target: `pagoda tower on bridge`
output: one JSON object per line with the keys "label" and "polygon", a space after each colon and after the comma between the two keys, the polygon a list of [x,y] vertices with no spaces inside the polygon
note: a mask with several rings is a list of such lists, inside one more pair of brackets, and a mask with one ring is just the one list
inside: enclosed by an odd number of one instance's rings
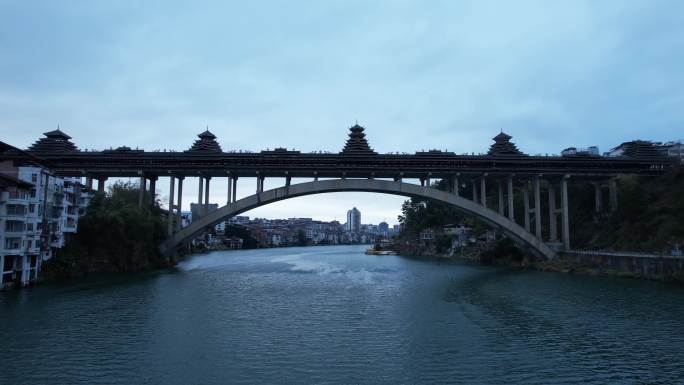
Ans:
{"label": "pagoda tower on bridge", "polygon": [[198,135],[199,139],[195,141],[195,142],[189,150],[186,150],[186,152],[208,152],[219,153],[223,151],[220,146],[216,140],[216,136],[207,129],[203,132]]}
{"label": "pagoda tower on bridge", "polygon": [[45,138],[41,138],[32,145],[28,150],[29,152],[36,153],[49,153],[72,152],[77,152],[80,150],[70,141],[71,137],[60,130],[59,125],[56,130],[44,133]]}
{"label": "pagoda tower on bridge", "polygon": [[488,152],[488,155],[497,156],[522,156],[526,155],[518,149],[515,144],[511,142],[512,136],[508,135],[502,131],[492,139],[496,142],[492,144]]}
{"label": "pagoda tower on bridge", "polygon": [[364,132],[365,128],[357,124],[356,124],[350,128],[349,137],[341,153],[342,154],[360,155],[377,154],[369,145]]}

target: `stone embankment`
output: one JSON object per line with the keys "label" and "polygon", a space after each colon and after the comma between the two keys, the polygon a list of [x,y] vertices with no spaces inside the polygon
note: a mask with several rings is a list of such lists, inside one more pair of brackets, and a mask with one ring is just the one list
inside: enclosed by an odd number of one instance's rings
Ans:
{"label": "stone embankment", "polygon": [[649,254],[622,252],[588,251],[570,251],[561,253],[557,260],[539,262],[534,266],[541,270],[549,271],[572,272],[591,274],[605,274],[626,277],[676,281],[684,282],[684,256],[666,256]]}

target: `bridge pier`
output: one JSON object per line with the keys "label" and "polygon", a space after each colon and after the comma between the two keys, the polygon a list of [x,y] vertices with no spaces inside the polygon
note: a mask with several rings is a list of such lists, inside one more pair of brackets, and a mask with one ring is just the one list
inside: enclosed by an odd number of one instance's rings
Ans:
{"label": "bridge pier", "polygon": [[139,187],[138,208],[142,208],[144,203],[144,199],[146,187],[146,179],[144,175],[140,176],[139,183]]}
{"label": "bridge pier", "polygon": [[508,216],[509,220],[515,222],[514,211],[514,196],[513,179],[513,175],[509,175],[507,178],[507,184],[508,206]]}
{"label": "bridge pier", "polygon": [[603,194],[601,184],[598,182],[593,182],[595,197],[595,210],[596,214],[598,214],[602,211],[603,201],[602,203],[603,197],[602,196]]}
{"label": "bridge pier", "polygon": [[91,176],[87,176],[86,179],[86,185],[89,190],[92,190],[93,188],[93,178]]}
{"label": "bridge pier", "polygon": [[538,176],[534,178],[533,182],[535,206],[534,207],[535,229],[535,234],[537,238],[542,239],[542,234],[541,211],[541,198],[540,179]]}
{"label": "bridge pier", "polygon": [[529,193],[528,186],[529,188],[529,182],[525,180],[525,185],[523,191],[523,210],[525,215],[524,216],[524,227],[527,232],[531,232],[530,216]]}
{"label": "bridge pier", "polygon": [[[151,196],[150,199],[150,206],[154,206],[155,202],[156,194],[156,182],[158,178],[157,176],[153,176],[148,179],[150,180],[149,187],[149,191]],[[102,184],[104,189],[104,181]]]}
{"label": "bridge pier", "polygon": [[197,202],[199,207],[203,207],[203,185],[204,181],[203,177],[200,176],[198,179],[198,198]]}
{"label": "bridge pier", "polygon": [[257,182],[257,191],[256,191],[258,194],[263,192],[264,190],[264,185],[265,177],[263,176],[257,176],[256,180]]}
{"label": "bridge pier", "polygon": [[486,182],[486,178],[487,174],[485,174],[480,177],[480,191],[481,205],[486,208],[487,208],[487,203]]}
{"label": "bridge pier", "polygon": [[178,189],[176,211],[177,209],[176,228],[180,230],[181,224],[181,220],[182,214],[181,216],[182,204],[183,183],[184,177],[179,175],[178,180]]}
{"label": "bridge pier", "polygon": [[236,176],[232,177],[232,202],[236,202],[237,198],[237,182],[238,178],[239,177]]}
{"label": "bridge pier", "polygon": [[618,207],[617,186],[617,182],[615,178],[612,178],[609,182],[609,199],[610,211],[612,212],[616,212]]}
{"label": "bridge pier", "polygon": [[206,178],[205,176],[205,185],[206,183],[204,195],[205,194],[204,204],[203,215],[207,214],[209,210],[209,197],[210,181],[211,177],[207,176]]}
{"label": "bridge pier", "polygon": [[227,179],[227,197],[226,204],[230,204],[232,201],[232,179],[230,175]]}
{"label": "bridge pier", "polygon": [[171,175],[170,180],[169,197],[169,201],[167,221],[167,235],[169,236],[173,235],[174,223],[174,209],[175,187],[175,177]]}
{"label": "bridge pier", "polygon": [[[97,191],[101,193],[104,193],[105,189],[105,183],[108,178],[106,177],[101,177],[97,179],[98,183],[97,187]],[[91,189],[92,187],[92,178],[91,180]]]}
{"label": "bridge pier", "polygon": [[557,231],[557,214],[556,201],[556,195],[555,188],[552,181],[548,181],[548,194],[549,216],[549,242],[557,242],[558,238]]}
{"label": "bridge pier", "polygon": [[500,178],[497,182],[498,198],[498,207],[499,215],[504,216],[504,200],[503,185],[501,180]]}
{"label": "bridge pier", "polygon": [[473,179],[471,180],[472,188],[472,201],[477,204],[479,203],[478,195],[477,184],[475,179]]}
{"label": "bridge pier", "polygon": [[569,175],[565,175],[561,180],[561,206],[562,228],[562,239],[564,246],[565,250],[570,250],[570,241],[569,218],[568,195],[567,187]]}
{"label": "bridge pier", "polygon": [[452,183],[452,193],[457,196],[460,196],[459,190],[460,186],[459,185],[459,181],[458,174],[457,174],[453,176]]}

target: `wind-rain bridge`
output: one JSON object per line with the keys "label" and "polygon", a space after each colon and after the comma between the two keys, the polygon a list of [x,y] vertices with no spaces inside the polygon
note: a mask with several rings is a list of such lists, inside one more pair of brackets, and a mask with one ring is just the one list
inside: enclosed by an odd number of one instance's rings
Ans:
{"label": "wind-rain bridge", "polygon": [[[621,174],[655,175],[672,166],[674,162],[659,154],[649,142],[638,141],[627,143],[623,156],[614,158],[594,156],[530,156],[521,152],[503,131],[497,135],[486,155],[461,155],[439,150],[422,151],[411,154],[379,154],[369,146],[363,128],[357,124],[350,128],[349,138],[340,153],[307,153],[279,148],[257,152],[224,152],[212,133],[205,130],[188,150],[181,152],[153,152],[123,147],[101,151],[80,151],[71,141],[70,137],[58,129],[48,133],[29,148],[28,152],[46,160],[57,174],[64,176],[85,177],[88,188],[97,180],[97,190],[103,192],[106,179],[113,177],[134,177],[140,180],[139,205],[153,204],[158,177],[169,177],[169,203],[168,239],[161,247],[163,254],[170,255],[206,228],[237,214],[277,201],[300,196],[332,192],[357,191],[391,194],[444,202],[471,214],[501,230],[525,249],[543,258],[555,258],[557,250],[570,250],[570,216],[568,184],[576,181],[591,182],[595,191],[595,211],[605,210],[603,202],[607,196],[608,210],[618,210],[616,179]],[[199,178],[198,203],[206,212],[187,227],[180,229],[179,222],[184,178]],[[216,211],[208,212],[210,182],[221,177],[228,186],[225,204]],[[255,194],[237,199],[237,182],[248,178],[256,180]],[[264,191],[265,178],[283,178],[283,187]],[[448,180],[448,191],[436,190],[430,183],[437,179]],[[291,184],[291,178],[311,178],[310,182]]]}

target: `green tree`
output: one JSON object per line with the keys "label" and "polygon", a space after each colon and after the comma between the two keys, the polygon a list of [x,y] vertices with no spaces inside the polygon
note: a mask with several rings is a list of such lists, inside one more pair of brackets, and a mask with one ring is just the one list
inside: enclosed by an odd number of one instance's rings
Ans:
{"label": "green tree", "polygon": [[59,251],[53,260],[45,265],[44,271],[49,274],[67,277],[99,272],[121,272],[138,271],[166,266],[170,263],[159,254],[158,246],[165,237],[165,217],[157,202],[152,206],[138,207],[138,185],[120,182],[110,187],[108,194],[98,193],[93,197],[85,215],[79,221],[77,233],[67,241],[65,248]]}

